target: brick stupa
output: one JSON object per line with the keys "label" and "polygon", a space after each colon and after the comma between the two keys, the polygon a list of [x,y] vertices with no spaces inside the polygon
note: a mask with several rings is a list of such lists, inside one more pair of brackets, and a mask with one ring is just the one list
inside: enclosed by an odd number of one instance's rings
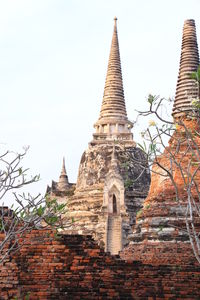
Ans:
{"label": "brick stupa", "polygon": [[[157,158],[158,164],[154,163],[152,176],[149,194],[139,215],[136,224],[129,247],[122,252],[122,257],[129,260],[140,260],[146,263],[161,264],[170,264],[179,265],[198,264],[191,245],[194,237],[191,230],[191,215],[188,214],[189,204],[188,192],[190,176],[197,170],[195,177],[195,181],[198,187],[200,186],[200,173],[198,166],[200,159],[199,155],[194,155],[194,148],[197,154],[199,152],[195,149],[200,149],[200,138],[198,134],[199,130],[199,119],[194,117],[194,108],[191,102],[191,97],[198,99],[198,91],[196,82],[191,78],[190,73],[197,70],[199,63],[198,48],[197,44],[195,24],[194,20],[186,20],[184,24],[183,33],[181,57],[179,74],[173,110],[174,121],[176,124],[176,129],[169,142],[169,146],[165,148],[164,153]],[[198,206],[199,200],[194,185],[191,189],[191,201],[195,200]],[[172,185],[172,181],[158,165],[159,164],[171,172],[176,188]],[[195,212],[193,215],[195,228],[198,235],[199,229],[199,218],[195,218]],[[187,217],[192,239],[189,239],[188,230],[186,227],[186,215]],[[187,132],[192,134],[194,141],[193,145],[187,134]],[[175,159],[170,159],[172,153]],[[198,251],[197,246],[193,247]]]}

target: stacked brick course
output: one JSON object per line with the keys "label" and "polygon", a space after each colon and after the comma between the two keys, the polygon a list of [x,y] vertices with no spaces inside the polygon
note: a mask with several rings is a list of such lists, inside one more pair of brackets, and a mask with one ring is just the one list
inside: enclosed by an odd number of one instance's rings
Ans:
{"label": "stacked brick course", "polygon": [[56,238],[52,232],[34,230],[26,236],[25,243],[19,251],[8,258],[1,267],[0,278],[0,299],[11,299],[15,296],[21,299],[30,292],[30,299],[140,299],[199,299],[200,295],[200,266],[178,265],[171,266],[163,265],[159,266],[144,264],[140,262],[126,262],[120,259],[119,256],[112,256],[108,253],[106,253],[92,240],[90,236],[70,235],[62,235]]}

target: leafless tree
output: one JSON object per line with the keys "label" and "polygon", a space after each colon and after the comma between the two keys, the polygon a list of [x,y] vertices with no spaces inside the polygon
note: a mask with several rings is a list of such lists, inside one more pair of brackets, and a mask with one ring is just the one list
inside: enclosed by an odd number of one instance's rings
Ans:
{"label": "leafless tree", "polygon": [[[24,149],[23,153],[18,153],[7,151],[0,155],[0,202],[1,200],[0,209],[0,263],[13,251],[17,251],[22,245],[25,234],[35,228],[42,230],[46,228],[53,228],[56,230],[63,228],[68,225],[65,218],[65,225],[64,225],[61,217],[66,211],[66,204],[61,204],[57,203],[56,199],[41,196],[40,194],[34,197],[29,194],[24,193],[20,195],[16,191],[39,180],[40,179],[38,175],[29,178],[27,174],[29,170],[22,167],[22,161],[28,150]],[[10,196],[14,196],[14,203],[10,209],[3,202],[7,193],[11,191]]]}

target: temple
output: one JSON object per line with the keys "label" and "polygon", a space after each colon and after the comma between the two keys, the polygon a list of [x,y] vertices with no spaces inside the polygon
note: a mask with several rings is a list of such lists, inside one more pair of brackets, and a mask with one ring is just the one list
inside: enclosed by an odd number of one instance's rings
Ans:
{"label": "temple", "polygon": [[[192,153],[191,140],[186,137],[185,129],[199,131],[198,123],[194,117],[194,111],[193,100],[199,100],[199,88],[196,81],[191,77],[191,73],[197,71],[199,59],[195,24],[194,20],[186,20],[183,29],[181,56],[175,99],[172,114],[177,127],[169,141],[169,145],[158,158],[160,164],[154,163],[151,183],[149,191],[150,176],[144,152],[136,147],[131,130],[133,124],[128,120],[124,96],[117,28],[117,21],[115,17],[114,29],[102,104],[99,118],[94,126],[96,131],[88,148],[83,154],[80,163],[78,177],[74,193],[70,198],[68,206],[70,216],[77,221],[70,228],[70,233],[91,234],[105,250],[115,254],[121,252],[121,256],[126,259],[146,260],[149,264],[159,259],[159,263],[176,260],[181,252],[181,260],[188,260],[188,255],[193,262],[195,257],[191,255],[191,243],[186,226],[186,211],[188,211],[188,202],[185,181],[187,174]],[[174,186],[169,176],[164,176],[162,166],[168,170],[173,169]],[[194,156],[190,172],[194,172],[195,163],[198,166],[198,158]],[[194,147],[200,147],[199,135],[195,133],[195,142]],[[144,246],[148,249],[147,253],[143,251]],[[199,198],[193,191],[194,197]],[[170,253],[166,250],[170,248]]]}
{"label": "temple", "polygon": [[[128,120],[126,109],[124,94],[117,28],[117,17],[114,20],[114,27],[108,65],[102,104],[99,117],[96,123],[94,124],[95,132],[87,150],[82,155],[79,168],[78,177],[74,193],[71,197],[65,198],[68,193],[68,183],[61,184],[61,178],[66,181],[65,173],[61,173],[59,183],[48,189],[49,193],[54,195],[62,202],[67,201],[68,205],[68,212],[66,218],[73,218],[74,222],[66,233],[91,234],[105,250],[117,255],[129,242],[129,236],[132,232],[132,227],[135,222],[137,212],[141,209],[144,199],[147,195],[150,181],[150,173],[147,167],[147,163],[145,155],[143,151],[136,147],[131,130],[133,126],[132,122]],[[63,197],[59,197],[62,193]]]}
{"label": "temple", "polygon": [[[53,181],[47,192],[59,201],[67,204],[68,211],[62,220],[73,218],[74,221],[65,232],[57,233],[52,229],[46,230],[31,229],[23,232],[20,244],[10,252],[1,265],[0,280],[0,299],[7,299],[50,299],[173,299],[200,299],[200,248],[198,244],[200,233],[200,194],[199,190],[200,182],[200,129],[198,112],[194,102],[199,105],[199,95],[197,81],[191,77],[191,72],[196,72],[199,66],[199,60],[195,24],[194,20],[186,20],[184,24],[180,66],[175,99],[172,113],[174,120],[173,133],[162,154],[155,159],[152,171],[151,183],[145,154],[136,147],[131,131],[132,124],[127,117],[123,89],[116,21],[116,17],[103,99],[100,115],[95,125],[95,132],[92,140],[81,158],[77,183],[69,183],[64,159],[58,183]],[[0,241],[5,242],[5,234],[1,231]],[[15,246],[14,240],[10,240],[9,247]],[[166,176],[166,171],[170,171],[171,176]]]}

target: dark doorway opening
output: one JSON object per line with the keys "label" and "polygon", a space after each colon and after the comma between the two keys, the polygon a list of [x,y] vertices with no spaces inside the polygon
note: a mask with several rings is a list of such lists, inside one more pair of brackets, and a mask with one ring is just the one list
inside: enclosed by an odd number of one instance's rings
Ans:
{"label": "dark doorway opening", "polygon": [[117,214],[117,202],[115,194],[113,194],[113,214]]}

